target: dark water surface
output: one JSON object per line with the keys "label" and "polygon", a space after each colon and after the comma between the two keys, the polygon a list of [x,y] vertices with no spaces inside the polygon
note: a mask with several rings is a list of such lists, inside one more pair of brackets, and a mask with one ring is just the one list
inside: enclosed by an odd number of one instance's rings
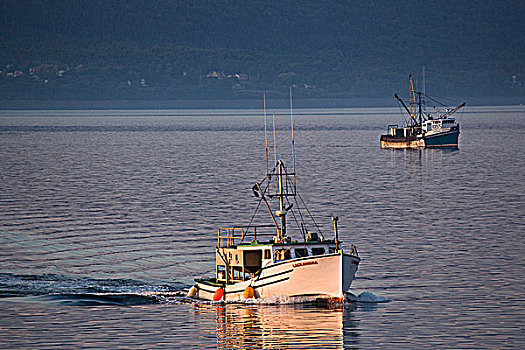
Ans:
{"label": "dark water surface", "polygon": [[[0,340],[1,348],[219,348],[318,349],[322,348],[485,349],[525,349],[525,107],[476,107],[457,115],[462,128],[459,150],[379,150],[379,136],[389,124],[402,122],[397,109],[296,110],[295,116],[295,148],[299,190],[326,236],[331,234],[330,215],[339,215],[340,236],[347,250],[351,242],[358,247],[362,261],[350,292],[363,297],[344,306],[276,303],[226,304],[192,303],[183,297],[194,279],[213,270],[217,226],[248,223],[257,201],[251,195],[252,184],[263,179],[265,169],[264,138],[262,112],[253,110],[139,111],[0,111]],[[289,120],[284,110],[276,112],[278,153],[290,164]]]}

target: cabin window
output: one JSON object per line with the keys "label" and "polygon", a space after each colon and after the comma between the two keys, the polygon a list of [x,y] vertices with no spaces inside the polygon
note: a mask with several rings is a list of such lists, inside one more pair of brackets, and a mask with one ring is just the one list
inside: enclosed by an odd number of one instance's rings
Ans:
{"label": "cabin window", "polygon": [[295,257],[297,258],[304,257],[308,256],[308,253],[306,248],[295,248]]}
{"label": "cabin window", "polygon": [[321,255],[325,254],[325,248],[323,247],[319,248],[312,248],[312,255]]}
{"label": "cabin window", "polygon": [[306,241],[309,242],[315,241],[319,241],[319,237],[318,237],[317,233],[313,232],[308,232],[307,234]]}
{"label": "cabin window", "polygon": [[217,265],[217,279],[226,279],[226,274],[225,276],[226,269],[225,271],[225,266],[221,265]]}
{"label": "cabin window", "polygon": [[271,259],[271,251],[270,249],[266,249],[264,252],[264,259]]}
{"label": "cabin window", "polygon": [[280,250],[276,250],[275,253],[275,260],[284,260],[291,259],[291,253],[289,249],[284,249]]}
{"label": "cabin window", "polygon": [[242,280],[243,278],[242,267],[238,266],[234,266],[233,268],[232,266],[232,276],[234,280]]}

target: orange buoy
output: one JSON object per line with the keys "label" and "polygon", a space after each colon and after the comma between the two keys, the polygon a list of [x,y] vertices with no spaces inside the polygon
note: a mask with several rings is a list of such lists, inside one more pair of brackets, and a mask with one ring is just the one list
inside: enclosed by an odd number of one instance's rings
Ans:
{"label": "orange buoy", "polygon": [[213,297],[213,301],[218,301],[222,299],[224,295],[224,289],[220,288],[218,288],[215,293]]}
{"label": "orange buoy", "polygon": [[247,286],[244,291],[243,295],[245,299],[253,298],[255,294],[254,291],[253,287],[249,286]]}
{"label": "orange buoy", "polygon": [[190,298],[195,298],[198,293],[198,287],[199,286],[195,285],[193,286],[192,286],[187,294],[187,297]]}

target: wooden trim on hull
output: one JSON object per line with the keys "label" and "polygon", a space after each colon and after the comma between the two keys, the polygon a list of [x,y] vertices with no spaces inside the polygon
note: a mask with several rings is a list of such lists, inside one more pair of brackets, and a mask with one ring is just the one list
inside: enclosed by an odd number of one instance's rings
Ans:
{"label": "wooden trim on hull", "polygon": [[422,138],[417,140],[409,141],[401,140],[397,141],[391,140],[387,141],[381,140],[380,143],[380,148],[383,149],[391,148],[396,149],[406,149],[410,148],[415,149],[425,148],[425,142]]}

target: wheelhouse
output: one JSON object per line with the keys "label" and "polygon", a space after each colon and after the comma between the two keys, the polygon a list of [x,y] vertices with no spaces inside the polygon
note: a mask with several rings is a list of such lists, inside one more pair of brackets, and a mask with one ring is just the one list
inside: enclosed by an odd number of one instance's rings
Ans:
{"label": "wheelhouse", "polygon": [[[218,244],[216,252],[216,282],[231,283],[245,281],[251,279],[264,268],[269,265],[294,259],[306,259],[317,256],[336,253],[337,251],[335,240],[321,240],[315,232],[309,234],[306,242],[288,241],[290,242],[275,243],[273,239],[266,242],[261,242],[256,239],[249,243],[242,243],[242,237],[247,227],[236,227],[232,228],[220,228],[218,235]],[[252,226],[256,231],[269,226]],[[259,239],[265,235],[259,233]]]}

